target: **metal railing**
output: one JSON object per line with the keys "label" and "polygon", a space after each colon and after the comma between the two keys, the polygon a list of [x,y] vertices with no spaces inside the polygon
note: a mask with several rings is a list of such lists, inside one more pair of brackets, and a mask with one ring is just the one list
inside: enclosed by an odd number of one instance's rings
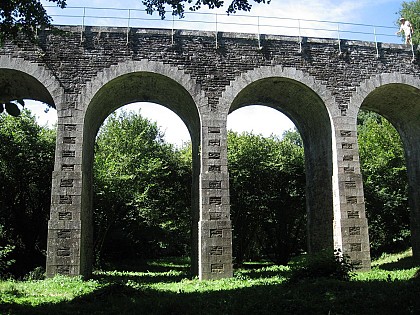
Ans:
{"label": "metal railing", "polygon": [[67,7],[63,10],[53,6],[46,6],[47,12],[53,19],[53,24],[60,25],[74,25],[81,26],[81,39],[83,39],[83,31],[86,26],[126,27],[127,31],[127,43],[129,39],[129,32],[131,28],[159,28],[172,30],[172,44],[174,39],[175,30],[194,30],[215,32],[216,48],[218,44],[218,32],[235,32],[255,34],[261,49],[261,34],[272,35],[297,36],[299,43],[299,49],[302,49],[302,38],[306,37],[327,38],[337,40],[340,53],[342,39],[375,42],[377,58],[379,55],[378,42],[393,43],[401,43],[401,38],[395,35],[396,26],[384,26],[356,23],[320,20],[288,18],[268,16],[256,16],[248,14],[236,14],[230,15],[226,14],[202,12],[193,12],[187,11],[182,19],[167,13],[167,18],[162,20],[157,14],[149,15],[146,10],[138,9],[105,8],[89,7]]}

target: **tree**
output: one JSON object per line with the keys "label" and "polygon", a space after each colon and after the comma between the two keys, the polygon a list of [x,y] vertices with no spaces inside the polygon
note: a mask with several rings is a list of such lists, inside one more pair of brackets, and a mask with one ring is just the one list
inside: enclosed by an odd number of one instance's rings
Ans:
{"label": "tree", "polygon": [[[0,2],[0,45],[7,39],[15,39],[20,32],[32,39],[34,38],[36,27],[46,27],[51,26],[52,19],[47,14],[45,9],[39,0],[8,0]],[[55,3],[63,9],[66,5],[66,0],[46,0]]]}
{"label": "tree", "polygon": [[183,152],[164,142],[163,137],[156,124],[138,114],[123,112],[118,115],[112,114],[99,132],[96,144],[94,168],[94,176],[95,248],[98,259],[107,255],[106,259],[120,258],[122,253],[127,257],[151,257],[164,254],[179,255],[186,255],[189,247],[191,222],[190,208],[191,168],[191,157],[187,160]]}
{"label": "tree", "polygon": [[234,255],[238,264],[249,259],[258,259],[265,257],[278,264],[286,264],[292,255],[297,253],[305,248],[306,227],[305,206],[305,182],[303,148],[295,143],[301,137],[295,132],[291,132],[282,140],[272,137],[266,138],[248,133],[238,134],[231,131],[228,135],[228,161],[230,177],[231,210],[234,233]]}
{"label": "tree", "polygon": [[0,247],[14,249],[7,256],[16,262],[9,269],[16,275],[23,275],[37,266],[45,265],[45,257],[47,234],[47,225],[50,209],[51,187],[51,175],[53,170],[55,146],[55,131],[38,126],[34,117],[25,109],[19,117],[15,117],[7,115],[0,115],[0,231]]}
{"label": "tree", "polygon": [[[202,6],[206,6],[210,9],[221,8],[224,4],[224,0],[173,0],[142,0],[142,2],[145,6],[148,13],[151,14],[156,11],[157,11],[162,19],[164,19],[166,11],[168,11],[168,6],[171,10],[173,15],[183,17],[186,9],[191,11],[195,11],[199,10]],[[238,11],[250,11],[253,5],[247,0],[232,0],[228,6],[226,12],[229,14],[235,13]],[[272,0],[253,0],[254,2],[259,3],[265,3],[269,4]]]}
{"label": "tree", "polygon": [[12,253],[15,248],[15,246],[9,244],[2,225],[0,225],[0,280],[5,278],[9,278],[10,277],[9,270],[10,266],[15,262],[15,260],[10,258],[11,253]]}
{"label": "tree", "polygon": [[[417,44],[416,45],[420,43],[420,0],[416,0],[416,1],[407,2],[403,1],[401,5],[401,8],[399,12],[399,17],[403,17],[407,20],[412,24],[414,29],[414,33],[412,35],[412,40],[413,44]],[[397,23],[399,27],[399,21],[395,22]],[[400,36],[404,36],[403,34]]]}
{"label": "tree", "polygon": [[374,256],[384,250],[389,250],[402,245],[406,247],[410,240],[408,194],[408,183],[403,146],[397,131],[387,120],[375,113],[361,111],[358,116],[358,139],[366,205],[366,212],[369,224],[369,232],[372,252]]}

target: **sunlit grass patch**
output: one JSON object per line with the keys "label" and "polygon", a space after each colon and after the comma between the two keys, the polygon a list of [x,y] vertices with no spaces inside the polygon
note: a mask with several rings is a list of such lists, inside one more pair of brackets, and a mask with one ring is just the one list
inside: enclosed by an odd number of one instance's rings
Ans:
{"label": "sunlit grass patch", "polygon": [[0,282],[0,302],[6,303],[10,303],[34,305],[45,303],[54,303],[71,300],[75,297],[90,293],[96,289],[99,285],[99,283],[93,280],[83,281],[81,277],[72,277],[60,276],[58,275],[53,278],[42,280],[20,281],[9,280]]}
{"label": "sunlit grass patch", "polygon": [[409,249],[403,252],[394,254],[385,253],[381,255],[377,260],[372,261],[372,269],[368,272],[359,272],[354,275],[353,279],[359,281],[404,281],[413,278],[416,273],[420,268],[420,264],[418,263],[416,264],[412,256],[412,251],[413,250]]}
{"label": "sunlit grass patch", "polygon": [[419,268],[414,267],[406,270],[393,270],[395,271],[382,270],[378,268],[374,268],[368,272],[358,272],[353,276],[352,280],[363,281],[403,281],[412,279],[416,272]]}
{"label": "sunlit grass patch", "polygon": [[373,261],[372,262],[372,267],[379,267],[377,266],[398,262],[404,259],[410,259],[412,256],[412,249],[410,248],[400,253],[395,253],[391,254],[387,253],[383,253],[379,258]]}

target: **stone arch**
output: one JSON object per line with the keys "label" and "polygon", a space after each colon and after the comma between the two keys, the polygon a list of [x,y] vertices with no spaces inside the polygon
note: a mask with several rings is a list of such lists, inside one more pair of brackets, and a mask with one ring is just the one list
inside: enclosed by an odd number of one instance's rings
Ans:
{"label": "stone arch", "polygon": [[420,258],[420,168],[419,162],[420,158],[420,79],[412,75],[397,73],[386,73],[377,75],[362,82],[352,96],[350,102],[349,110],[353,111],[354,123],[356,124],[357,113],[362,109],[367,109],[378,113],[385,117],[396,128],[403,142],[406,160],[409,189],[409,198],[413,255],[418,261]]}
{"label": "stone arch", "polygon": [[19,98],[26,99],[31,99],[43,102],[58,110],[61,108],[63,101],[63,89],[53,73],[45,67],[36,63],[32,63],[24,59],[1,55],[0,58],[0,87],[3,94],[2,97],[9,99]]}
{"label": "stone arch", "polygon": [[224,116],[236,109],[249,105],[263,105],[271,107],[282,112],[294,122],[302,136],[305,150],[307,204],[308,222],[308,248],[311,253],[327,248],[333,248],[333,189],[332,185],[333,165],[333,149],[332,138],[334,130],[331,117],[336,108],[334,99],[329,90],[310,75],[294,68],[284,68],[280,66],[273,67],[263,67],[246,72],[232,82],[222,95],[222,109]]}
{"label": "stone arch", "polygon": [[[198,227],[197,229],[199,201],[199,178],[200,168],[199,151],[201,128],[200,109],[206,102],[206,98],[200,88],[190,76],[176,67],[158,62],[143,60],[123,62],[103,70],[80,91],[77,104],[70,117],[63,117],[58,137],[63,139],[75,135],[72,160],[74,165],[74,172],[63,171],[62,165],[67,164],[67,159],[60,153],[56,162],[56,191],[61,191],[59,186],[63,179],[73,178],[77,189],[72,190],[73,198],[67,198],[69,202],[68,209],[72,209],[74,221],[74,240],[72,244],[66,245],[69,249],[68,254],[69,260],[52,258],[60,250],[56,248],[59,241],[49,240],[50,248],[47,253],[50,257],[51,267],[46,269],[48,276],[60,272],[60,267],[68,274],[81,274],[87,276],[91,274],[92,259],[92,173],[95,137],[104,119],[117,108],[130,103],[147,101],[162,105],[174,111],[185,123],[191,135],[193,156],[192,202],[193,216],[192,221],[196,223],[192,225],[193,239],[197,241]],[[192,271],[197,273],[197,244],[193,243]],[[51,217],[57,221],[55,213],[64,207],[57,202],[56,208],[52,207]],[[54,235],[54,228],[49,229],[49,235]],[[69,259],[73,256],[78,257],[76,261]],[[51,228],[56,225],[50,221]],[[65,152],[65,145],[60,149]]]}
{"label": "stone arch", "polygon": [[[87,84],[80,94],[79,102],[85,117],[89,115],[99,98],[107,98],[102,93],[103,87],[113,81],[119,80],[126,76],[130,75],[132,79],[140,78],[136,74],[140,74],[149,80],[154,80],[150,84],[165,86],[175,81],[181,89],[184,90],[184,96],[177,95],[177,100],[171,99],[163,94],[157,95],[153,95],[145,93],[133,98],[132,102],[141,101],[155,102],[161,105],[168,107],[181,117],[191,134],[194,127],[191,123],[195,122],[195,118],[189,118],[190,114],[187,108],[180,105],[169,107],[167,103],[173,101],[180,102],[182,97],[188,98],[188,93],[192,101],[196,104],[197,110],[195,114],[199,115],[199,108],[204,107],[207,103],[207,98],[202,91],[200,87],[192,77],[183,70],[180,70],[176,67],[165,64],[161,62],[156,62],[143,59],[139,61],[129,61],[120,63],[104,70],[98,73],[96,77]],[[108,113],[104,113],[105,117],[112,111],[122,105],[118,103],[108,109]],[[126,95],[120,95],[124,98],[131,98]],[[123,98],[119,103],[124,103]]]}

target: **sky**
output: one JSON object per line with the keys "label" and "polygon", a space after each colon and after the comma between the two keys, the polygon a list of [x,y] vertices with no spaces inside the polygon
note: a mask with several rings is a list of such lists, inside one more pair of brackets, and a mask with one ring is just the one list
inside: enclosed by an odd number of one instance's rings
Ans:
{"label": "sky", "polygon": [[[321,37],[346,38],[373,41],[375,32],[378,41],[400,43],[401,39],[393,34],[399,28],[394,24],[397,20],[402,1],[380,0],[319,0],[315,1],[291,0],[271,0],[270,4],[253,4],[253,8],[249,14],[241,12],[234,16],[225,16],[225,8],[215,10],[200,10],[200,14],[187,14],[183,21],[176,19],[172,25],[172,18],[169,13],[166,20],[162,21],[155,15],[155,19],[151,21],[139,20],[143,12],[128,9],[144,9],[141,0],[90,0],[87,4],[85,0],[67,0],[68,9],[63,10],[56,8],[47,8],[47,12],[53,17],[53,23],[60,24],[89,25],[128,26],[128,14],[130,14],[130,27],[157,27],[183,29],[198,29],[215,30],[215,23],[188,22],[197,20],[214,22],[216,17],[205,13],[217,13],[217,31],[237,31],[266,34],[295,35]],[[228,129],[238,132],[248,131],[265,136],[274,135],[281,136],[285,130],[294,128],[293,123],[281,113],[273,109],[261,106],[250,106],[236,110],[228,116]],[[126,106],[126,110],[140,111],[141,115],[157,122],[160,128],[165,134],[165,138],[168,142],[179,145],[190,140],[187,129],[179,117],[167,108],[159,105],[147,103],[139,103]],[[44,113],[45,105],[27,101],[27,106],[39,119],[40,124],[54,124],[56,120],[56,112],[53,108],[48,113]],[[41,0],[44,5],[51,6],[49,2]],[[103,10],[103,8],[115,8],[119,10]],[[86,6],[99,9],[82,9]],[[319,22],[315,21],[341,22],[342,23]],[[82,17],[84,11],[85,16],[84,23]],[[144,17],[153,19],[153,15]],[[75,16],[66,18],[62,15]],[[241,23],[250,25],[236,25]],[[353,24],[364,24],[359,26]]]}

